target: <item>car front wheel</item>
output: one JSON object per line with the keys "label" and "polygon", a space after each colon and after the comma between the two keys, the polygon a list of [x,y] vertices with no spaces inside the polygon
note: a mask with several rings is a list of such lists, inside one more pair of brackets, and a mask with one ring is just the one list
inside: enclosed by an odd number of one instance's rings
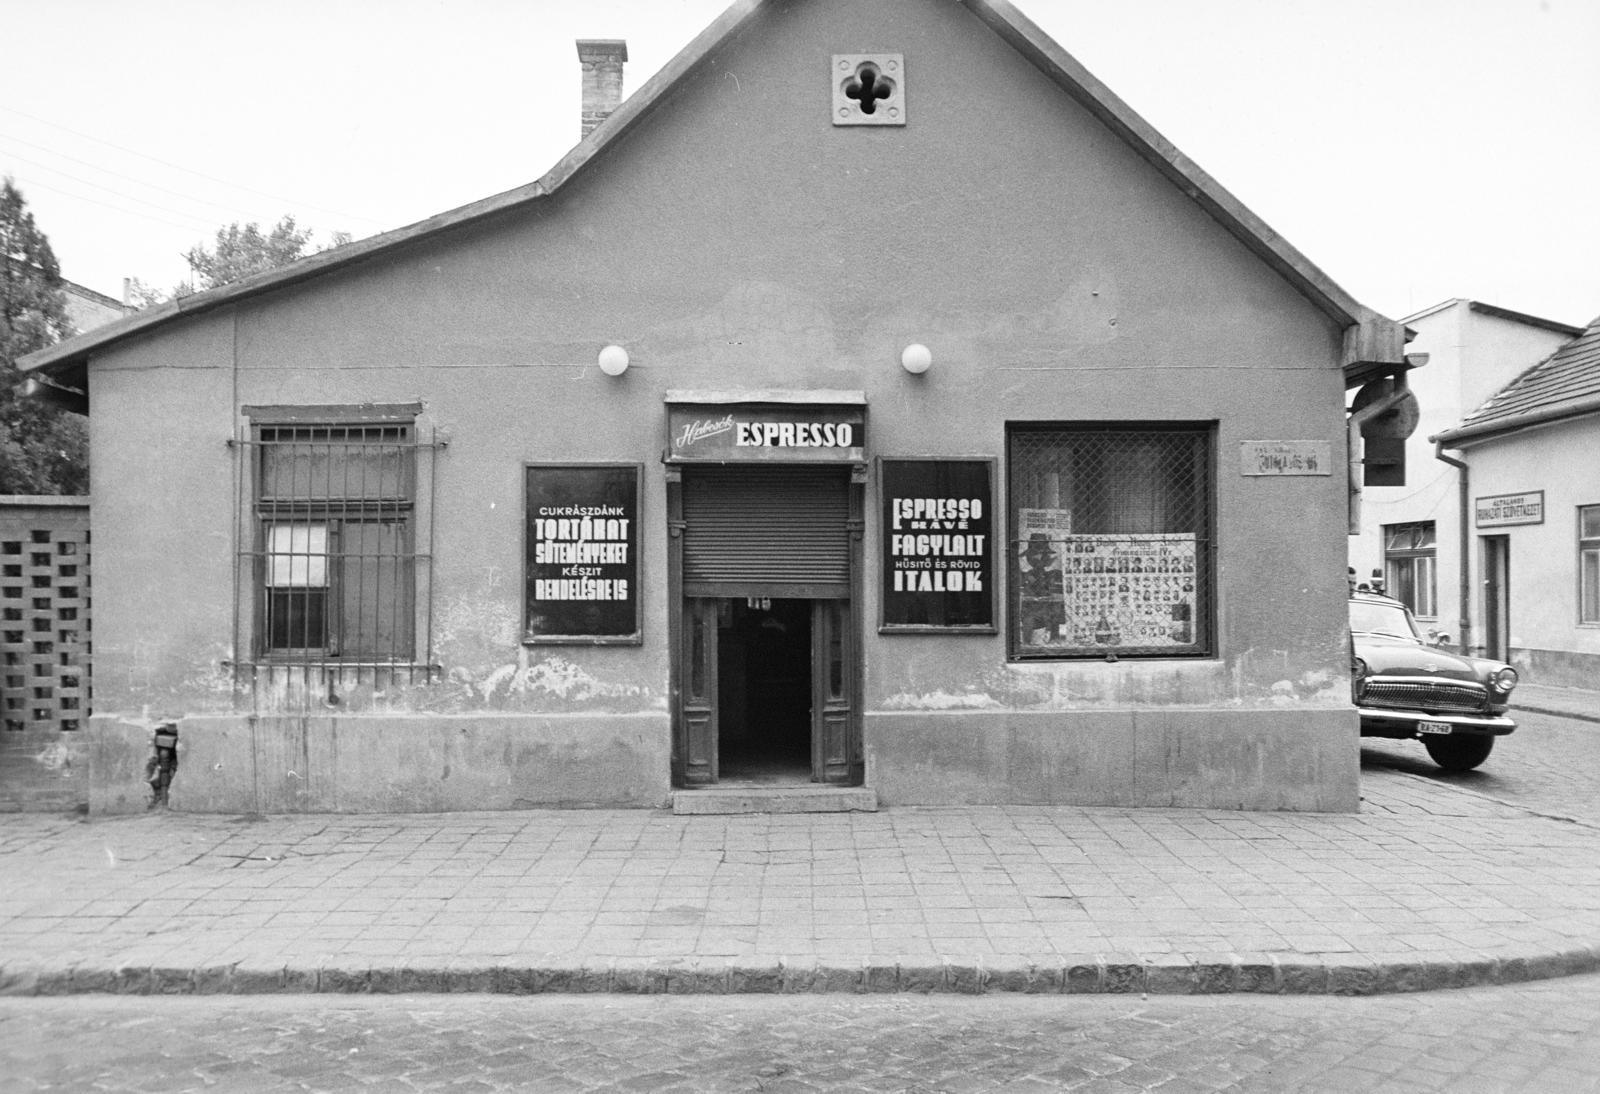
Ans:
{"label": "car front wheel", "polygon": [[1489,757],[1496,739],[1491,736],[1452,736],[1441,738],[1426,738],[1423,742],[1430,756],[1439,766],[1449,771],[1466,771],[1476,768]]}

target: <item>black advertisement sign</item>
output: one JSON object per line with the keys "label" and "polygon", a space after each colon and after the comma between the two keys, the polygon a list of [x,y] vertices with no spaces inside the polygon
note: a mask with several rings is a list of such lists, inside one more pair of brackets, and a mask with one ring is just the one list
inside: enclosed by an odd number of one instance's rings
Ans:
{"label": "black advertisement sign", "polygon": [[638,554],[640,541],[639,502],[641,471],[637,465],[538,465],[526,467],[525,641],[532,643],[636,643],[641,640]]}
{"label": "black advertisement sign", "polygon": [[819,462],[861,462],[865,457],[865,418],[862,408],[853,406],[808,405],[688,404],[668,407],[669,458],[675,461],[756,462],[760,461]]}
{"label": "black advertisement sign", "polygon": [[881,461],[882,533],[882,630],[962,630],[994,634],[994,559],[992,507],[993,460],[885,459]]}

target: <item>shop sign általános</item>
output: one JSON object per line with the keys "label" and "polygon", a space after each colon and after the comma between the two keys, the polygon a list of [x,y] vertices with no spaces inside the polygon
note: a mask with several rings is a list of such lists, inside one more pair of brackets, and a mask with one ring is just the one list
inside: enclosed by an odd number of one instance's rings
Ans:
{"label": "shop sign \u00e1ltal\u00e1nos", "polygon": [[1476,526],[1480,528],[1497,527],[1544,523],[1544,491],[1531,491],[1520,493],[1479,497],[1475,501]]}

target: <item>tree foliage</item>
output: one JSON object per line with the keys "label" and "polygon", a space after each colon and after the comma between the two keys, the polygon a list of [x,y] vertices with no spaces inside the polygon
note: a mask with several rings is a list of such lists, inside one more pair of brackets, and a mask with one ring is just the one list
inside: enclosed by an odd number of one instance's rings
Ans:
{"label": "tree foliage", "polygon": [[291,263],[305,254],[313,232],[298,227],[293,216],[286,215],[265,233],[256,221],[241,225],[236,222],[217,230],[213,248],[195,245],[184,256],[194,272],[199,290],[207,290],[235,282],[254,274]]}
{"label": "tree foliage", "polygon": [[327,246],[313,245],[313,229],[299,227],[293,215],[285,215],[269,229],[264,230],[258,222],[234,222],[218,229],[212,245],[196,244],[183,255],[192,269],[193,281],[178,284],[170,291],[162,291],[134,277],[129,284],[129,302],[141,309],[164,303],[174,298],[227,285],[261,272],[282,266],[307,256],[350,242],[350,233],[342,231],[332,232]]}
{"label": "tree foliage", "polygon": [[9,176],[0,185],[0,339],[0,494],[83,494],[88,492],[87,431],[83,419],[40,400],[22,397],[23,378],[16,361],[71,334],[59,265],[46,235],[38,228],[23,196]]}

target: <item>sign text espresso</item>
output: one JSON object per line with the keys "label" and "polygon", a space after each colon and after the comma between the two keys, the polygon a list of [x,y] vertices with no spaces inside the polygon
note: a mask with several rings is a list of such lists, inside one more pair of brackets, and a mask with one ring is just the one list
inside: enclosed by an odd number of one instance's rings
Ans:
{"label": "sign text espresso", "polygon": [[802,458],[806,460],[862,460],[864,451],[864,422],[859,408],[806,406],[742,407],[730,410],[677,405],[669,410],[670,456],[681,460],[752,461]]}

